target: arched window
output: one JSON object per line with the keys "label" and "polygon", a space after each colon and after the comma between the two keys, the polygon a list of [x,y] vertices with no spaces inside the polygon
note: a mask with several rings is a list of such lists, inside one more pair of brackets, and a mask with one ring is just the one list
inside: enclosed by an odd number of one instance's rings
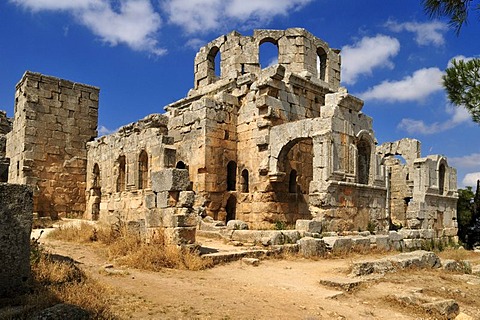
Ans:
{"label": "arched window", "polygon": [[125,182],[126,176],[126,159],[123,155],[118,158],[118,172],[117,183],[117,187],[116,191],[119,192],[125,191],[126,181]]}
{"label": "arched window", "polygon": [[445,164],[442,163],[439,168],[438,174],[439,184],[439,194],[442,195],[444,194],[445,190],[445,174],[446,170],[445,168]]}
{"label": "arched window", "polygon": [[260,41],[259,50],[259,61],[261,69],[263,69],[276,64],[278,63],[278,59],[279,53],[277,41],[271,38],[266,38]]}
{"label": "arched window", "polygon": [[230,161],[227,165],[227,191],[235,191],[236,189],[236,176],[237,166],[235,162],[234,161]]}
{"label": "arched window", "polygon": [[147,187],[148,175],[148,154],[143,149],[140,153],[139,157],[138,166],[138,189],[143,189]]}
{"label": "arched window", "polygon": [[248,193],[249,191],[249,173],[247,169],[243,169],[241,173],[241,191],[244,193]]}
{"label": "arched window", "polygon": [[179,169],[185,169],[187,168],[186,164],[182,161],[178,161],[176,165],[176,168]]}
{"label": "arched window", "polygon": [[296,193],[297,191],[297,171],[293,169],[290,171],[289,180],[289,193]]}
{"label": "arched window", "polygon": [[230,195],[230,196],[227,201],[225,208],[227,214],[226,217],[226,222],[230,221],[231,220],[235,220],[236,216],[236,199],[234,195]]}
{"label": "arched window", "polygon": [[327,59],[327,55],[324,49],[320,47],[318,48],[317,49],[317,74],[319,79],[324,81],[328,81],[326,79]]}
{"label": "arched window", "polygon": [[370,165],[371,149],[370,143],[363,139],[358,142],[357,147],[358,154],[357,155],[357,182],[360,184],[369,184]]}
{"label": "arched window", "polygon": [[211,48],[209,53],[207,57],[208,61],[208,76],[211,81],[209,82],[211,83],[221,76],[221,70],[220,66],[221,56],[218,47],[215,46]]}

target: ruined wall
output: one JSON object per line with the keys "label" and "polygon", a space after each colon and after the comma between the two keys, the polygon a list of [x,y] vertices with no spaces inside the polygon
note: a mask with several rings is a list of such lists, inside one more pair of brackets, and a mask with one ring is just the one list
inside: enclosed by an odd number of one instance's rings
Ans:
{"label": "ruined wall", "polygon": [[[395,142],[385,143],[377,147],[377,153],[383,158],[388,174],[388,188],[389,194],[387,208],[391,220],[395,225],[410,229],[426,229],[435,231],[435,237],[455,236],[457,231],[456,216],[457,193],[456,176],[456,170],[448,166],[446,158],[439,155],[432,155],[422,158],[421,153],[420,142],[413,139],[403,139]],[[398,158],[404,158],[403,162]]]}
{"label": "ruined wall", "polygon": [[340,86],[340,65],[339,50],[329,48],[327,44],[304,29],[298,28],[291,28],[286,30],[255,30],[253,37],[242,36],[236,31],[220,37],[199,50],[195,59],[195,89],[217,82],[218,78],[215,74],[215,57],[220,54],[220,79],[233,79],[244,74],[259,74],[261,67],[259,61],[260,46],[266,42],[274,44],[278,49],[278,63],[286,67],[289,72],[297,73],[316,80],[334,90]]}
{"label": "ruined wall", "polygon": [[6,134],[12,130],[12,126],[11,120],[6,116],[6,112],[0,110],[0,182],[8,182],[8,174],[9,160],[6,156]]}
{"label": "ruined wall", "polygon": [[54,218],[61,216],[82,216],[85,210],[86,168],[86,143],[91,140],[97,135],[98,101],[99,88],[89,86],[31,72],[26,72],[16,88],[15,101],[15,114],[13,124],[13,129],[7,136],[7,157],[10,158],[9,183],[27,184],[34,187],[34,211],[41,216],[50,216]]}
{"label": "ruined wall", "polygon": [[30,278],[30,236],[33,216],[32,211],[33,204],[31,188],[26,186],[0,183],[0,285],[0,298],[12,298],[21,293],[27,291]]}
{"label": "ruined wall", "polygon": [[164,227],[165,232],[172,242],[179,243],[195,243],[195,229],[196,221],[193,209],[194,193],[188,190],[190,186],[188,171],[184,169],[174,169],[176,162],[173,138],[167,136],[167,124],[168,120],[165,115],[153,114],[139,121],[120,128],[117,133],[102,137],[88,143],[88,158],[87,203],[86,218],[104,221],[110,224],[125,223],[148,237],[159,227]]}

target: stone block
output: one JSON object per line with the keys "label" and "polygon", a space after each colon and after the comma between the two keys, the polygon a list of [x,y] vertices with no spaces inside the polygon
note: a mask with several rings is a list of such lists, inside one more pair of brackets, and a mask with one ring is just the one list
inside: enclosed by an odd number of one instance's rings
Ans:
{"label": "stone block", "polygon": [[177,204],[177,206],[186,207],[192,207],[194,203],[195,199],[195,192],[193,191],[181,191],[179,194],[179,198]]}
{"label": "stone block", "polygon": [[190,183],[188,170],[184,169],[169,168],[161,171],[152,172],[151,176],[152,182],[152,189],[154,192],[171,191],[181,191],[185,190],[189,187]]}
{"label": "stone block", "polygon": [[322,231],[322,223],[321,221],[309,220],[302,220],[300,219],[296,221],[296,224],[295,229],[298,231],[302,231],[314,233],[321,233]]}
{"label": "stone block", "polygon": [[307,257],[324,256],[326,252],[326,247],[325,243],[322,239],[318,239],[310,237],[304,237],[297,241],[297,243],[299,246],[299,252],[302,256]]}
{"label": "stone block", "polygon": [[7,297],[11,298],[26,291],[28,282],[30,278],[30,235],[32,226],[33,214],[33,192],[29,186],[0,183],[0,237],[2,240],[0,244],[0,297]]}
{"label": "stone block", "polygon": [[347,252],[351,251],[353,244],[352,238],[348,237],[343,237],[338,236],[334,237],[324,237],[323,239],[329,249],[334,253],[340,253]]}
{"label": "stone block", "polygon": [[247,230],[249,229],[247,224],[243,221],[239,220],[231,220],[227,222],[227,229],[232,230]]}
{"label": "stone block", "polygon": [[401,233],[394,231],[389,231],[388,237],[389,235],[389,239],[391,242],[395,241],[399,241],[403,240],[404,237],[403,236]]}
{"label": "stone block", "polygon": [[370,239],[367,237],[352,237],[353,249],[353,250],[362,252],[369,251],[370,249],[370,244],[371,246]]}

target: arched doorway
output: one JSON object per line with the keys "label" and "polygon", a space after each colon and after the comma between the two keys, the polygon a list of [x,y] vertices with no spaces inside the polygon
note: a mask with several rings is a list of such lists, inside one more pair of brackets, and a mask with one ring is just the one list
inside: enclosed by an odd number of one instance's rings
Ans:
{"label": "arched doorway", "polygon": [[235,220],[236,216],[236,205],[237,201],[235,196],[231,194],[227,201],[225,208],[226,214],[226,222],[230,221],[231,220]]}

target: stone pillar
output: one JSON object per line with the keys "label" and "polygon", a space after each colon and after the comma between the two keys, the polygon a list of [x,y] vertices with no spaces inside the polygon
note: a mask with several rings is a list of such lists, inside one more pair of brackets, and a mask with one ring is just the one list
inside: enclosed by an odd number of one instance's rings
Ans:
{"label": "stone pillar", "polygon": [[16,185],[0,183],[0,285],[0,298],[6,297],[10,298],[25,291],[30,277],[30,236],[33,216],[32,211],[33,202],[31,188],[23,185]]}

